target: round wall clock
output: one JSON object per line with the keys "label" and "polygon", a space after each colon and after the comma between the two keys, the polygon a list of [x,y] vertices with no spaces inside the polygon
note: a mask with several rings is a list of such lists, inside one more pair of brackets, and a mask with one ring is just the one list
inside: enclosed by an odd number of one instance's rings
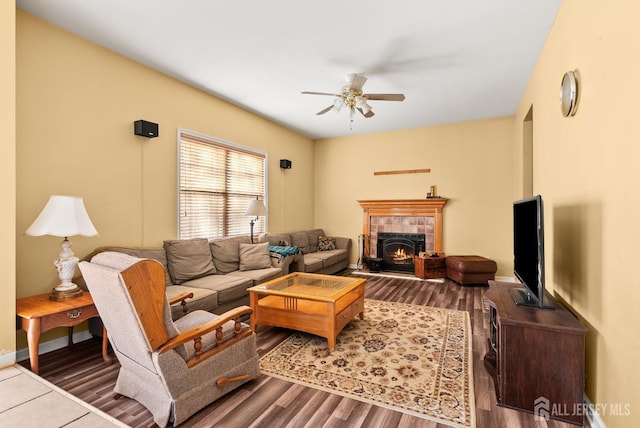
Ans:
{"label": "round wall clock", "polygon": [[574,71],[569,71],[564,74],[562,81],[560,90],[561,108],[562,115],[566,117],[575,115],[577,109],[578,87],[576,76]]}

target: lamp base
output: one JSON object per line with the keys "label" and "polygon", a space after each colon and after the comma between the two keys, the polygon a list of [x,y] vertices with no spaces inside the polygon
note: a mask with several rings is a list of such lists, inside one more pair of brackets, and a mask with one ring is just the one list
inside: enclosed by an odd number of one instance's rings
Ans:
{"label": "lamp base", "polygon": [[49,300],[54,301],[65,301],[77,298],[83,295],[83,288],[76,288],[69,290],[63,291],[59,291],[54,288],[49,295]]}

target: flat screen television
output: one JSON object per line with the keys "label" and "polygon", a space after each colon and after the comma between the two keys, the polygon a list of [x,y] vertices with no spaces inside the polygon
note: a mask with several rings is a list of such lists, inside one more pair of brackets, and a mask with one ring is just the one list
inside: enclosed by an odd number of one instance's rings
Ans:
{"label": "flat screen television", "polygon": [[544,308],[554,308],[545,301],[545,283],[543,201],[540,195],[530,198],[524,199],[513,203],[513,235],[514,273],[517,279],[522,283],[523,287],[518,287],[511,289],[511,294],[516,304]]}

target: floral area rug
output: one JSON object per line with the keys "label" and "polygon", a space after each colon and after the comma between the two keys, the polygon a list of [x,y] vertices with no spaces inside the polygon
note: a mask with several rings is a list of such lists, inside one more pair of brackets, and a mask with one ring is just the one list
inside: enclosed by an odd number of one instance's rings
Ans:
{"label": "floral area rug", "polygon": [[264,374],[413,415],[455,427],[475,427],[475,416],[470,319],[468,312],[423,306],[365,299],[365,319],[354,318],[337,337],[335,351],[329,352],[327,339],[301,332],[294,333],[260,359],[261,370]]}

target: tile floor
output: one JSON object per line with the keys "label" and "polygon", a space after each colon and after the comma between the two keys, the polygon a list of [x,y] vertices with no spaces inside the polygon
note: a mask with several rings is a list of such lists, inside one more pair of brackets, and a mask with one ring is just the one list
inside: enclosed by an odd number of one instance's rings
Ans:
{"label": "tile floor", "polygon": [[50,428],[65,427],[76,428],[85,427],[100,428],[127,427],[127,426],[99,410],[85,403],[19,365],[15,365],[0,369],[0,427],[41,428]]}

